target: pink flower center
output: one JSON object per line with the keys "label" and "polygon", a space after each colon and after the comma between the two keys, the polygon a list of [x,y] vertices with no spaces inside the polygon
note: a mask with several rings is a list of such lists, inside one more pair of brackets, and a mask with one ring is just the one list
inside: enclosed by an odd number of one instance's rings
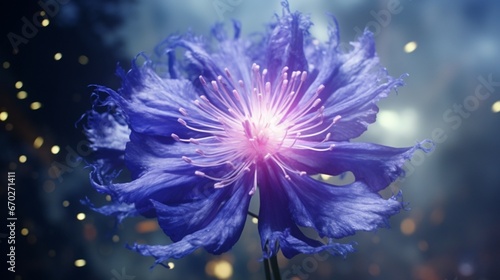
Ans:
{"label": "pink flower center", "polygon": [[[248,172],[254,171],[254,187],[249,194],[253,194],[257,186],[257,169],[255,165],[264,164],[270,160],[279,166],[284,174],[285,178],[290,179],[289,172],[305,175],[304,171],[296,170],[286,164],[283,160],[291,149],[308,149],[318,151],[327,151],[332,149],[333,145],[321,149],[316,147],[329,139],[330,135],[328,131],[341,116],[336,117],[328,123],[324,125],[323,106],[318,107],[321,102],[319,96],[324,87],[320,85],[313,96],[303,102],[297,98],[307,77],[307,72],[293,71],[288,78],[288,67],[283,68],[277,85],[273,87],[267,79],[267,68],[261,72],[258,64],[252,64],[252,83],[248,87],[241,79],[235,84],[230,73],[226,68],[225,77],[218,76],[216,81],[209,83],[200,75],[200,80],[206,91],[210,93],[211,101],[203,94],[199,100],[193,100],[199,109],[197,113],[202,117],[191,118],[187,111],[181,107],[179,110],[183,116],[189,118],[187,121],[179,117],[179,122],[191,130],[209,135],[201,138],[181,139],[176,133],[171,136],[178,141],[188,142],[201,146],[195,151],[200,155],[200,159],[194,160],[185,156],[182,158],[188,163],[201,168],[228,165],[231,171],[221,177],[213,177],[199,170],[194,174],[212,179],[216,182],[214,187],[223,187],[232,183]],[[238,88],[229,88],[228,83],[240,85]],[[313,140],[324,133],[324,137],[321,141]]]}

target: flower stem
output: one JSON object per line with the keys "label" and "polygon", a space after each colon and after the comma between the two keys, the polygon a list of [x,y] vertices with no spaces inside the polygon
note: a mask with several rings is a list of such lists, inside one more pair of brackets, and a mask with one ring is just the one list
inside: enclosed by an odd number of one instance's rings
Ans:
{"label": "flower stem", "polygon": [[[263,262],[264,264],[264,268],[266,279],[267,280],[273,280],[271,276],[271,271],[274,278],[274,280],[281,280],[281,278],[278,264],[276,255],[274,255],[268,259],[264,258]],[[258,215],[248,211],[248,215],[250,216],[258,219]]]}
{"label": "flower stem", "polygon": [[270,262],[273,274],[275,280],[281,280],[280,272],[277,260],[277,256],[275,255],[274,255],[270,258]]}
{"label": "flower stem", "polygon": [[271,275],[269,264],[269,259],[264,259],[263,261],[264,265],[264,269],[266,277],[266,280],[272,280]]}

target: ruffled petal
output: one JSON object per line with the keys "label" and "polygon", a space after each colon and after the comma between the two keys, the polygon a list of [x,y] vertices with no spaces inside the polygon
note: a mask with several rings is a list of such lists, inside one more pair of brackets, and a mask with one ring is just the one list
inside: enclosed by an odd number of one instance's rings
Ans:
{"label": "ruffled petal", "polygon": [[112,184],[107,187],[112,197],[117,199],[121,202],[135,205],[142,214],[149,216],[154,214],[149,211],[153,210],[150,200],[153,199],[161,200],[162,202],[169,201],[176,201],[188,196],[197,185],[207,183],[206,179],[195,177],[197,176],[188,176],[171,173],[159,170],[155,170],[147,173],[136,179],[126,183],[118,183]]}
{"label": "ruffled petal", "polygon": [[[212,30],[212,34],[217,41],[216,46],[213,50],[207,45],[210,45],[201,38],[187,34],[183,36],[171,36],[159,45],[156,52],[163,53],[174,53],[177,49],[184,50],[183,60],[174,64],[185,71],[178,73],[187,79],[193,81],[193,85],[201,92],[204,92],[209,99],[220,108],[223,108],[216,97],[211,92],[204,89],[199,80],[199,76],[203,76],[207,81],[217,80],[220,75],[223,83],[227,85],[230,90],[237,88],[237,81],[241,80],[246,84],[250,84],[250,69],[252,62],[247,54],[247,49],[251,47],[251,43],[245,39],[239,38],[240,27],[238,22],[234,22],[233,26],[235,35],[232,38],[228,36],[222,25],[216,25]],[[175,61],[175,57],[169,56],[169,61]],[[231,74],[231,80],[226,75],[227,70]]]}
{"label": "ruffled petal", "polygon": [[259,218],[258,225],[264,257],[268,258],[274,255],[281,249],[285,257],[290,258],[300,253],[312,254],[326,250],[335,255],[343,255],[354,250],[351,244],[339,244],[335,243],[325,244],[317,240],[312,239],[305,236],[292,219],[292,215],[291,211],[293,202],[284,193],[289,186],[283,185],[291,182],[281,180],[279,167],[268,165],[267,168],[263,168],[258,171],[262,174],[259,178],[260,202]]}
{"label": "ruffled petal", "polygon": [[77,124],[84,120],[86,121],[83,126],[84,131],[90,143],[89,146],[94,152],[85,159],[92,169],[89,175],[91,182],[98,191],[106,193],[106,189],[101,187],[102,185],[109,184],[120,172],[125,167],[124,162],[124,152],[126,144],[129,140],[130,130],[121,112],[112,101],[108,97],[102,100],[96,92],[93,96],[94,99],[93,110],[87,112]]}
{"label": "ruffled petal", "polygon": [[[323,100],[322,104],[325,108],[323,115],[329,121],[340,114],[341,118],[331,129],[332,135],[330,139],[336,141],[344,141],[358,137],[366,130],[368,125],[375,122],[378,111],[377,102],[388,95],[390,91],[404,84],[402,78],[392,78],[380,64],[375,49],[375,45],[372,33],[366,30],[358,40],[351,43],[353,49],[347,52],[340,49],[338,39],[338,28],[334,18],[334,24],[330,25],[329,30],[330,39],[325,47],[317,47],[310,55],[311,60],[317,63],[312,71],[314,79],[304,96],[303,103],[313,96],[320,85],[326,86],[319,97]],[[309,114],[305,119],[312,118]]]}
{"label": "ruffled petal", "polygon": [[[169,245],[156,245],[156,246],[136,244],[130,248],[146,256],[153,256],[156,260],[155,264],[159,264],[171,258],[177,259],[189,254],[195,250],[202,247],[212,254],[220,254],[230,249],[239,238],[243,229],[247,214],[249,202],[251,197],[248,193],[250,186],[240,185],[244,182],[238,182],[233,186],[228,186],[221,191],[226,193],[227,201],[218,208],[216,213],[207,225],[196,231],[187,235],[180,240]],[[163,208],[166,212],[163,214],[167,214],[171,209]]]}
{"label": "ruffled petal", "polygon": [[136,216],[139,214],[134,205],[132,204],[121,203],[117,202],[113,202],[110,204],[99,207],[93,206],[95,205],[87,198],[80,201],[82,204],[87,206],[94,211],[95,211],[104,215],[111,216],[115,216],[120,224],[125,218],[130,217]]}
{"label": "ruffled petal", "polygon": [[182,156],[188,156],[194,158],[198,157],[193,146],[186,143],[175,142],[171,137],[148,135],[133,132],[130,136],[130,141],[126,147],[125,154],[126,164],[132,175],[133,180],[143,173],[158,169],[168,172],[184,175],[194,175],[193,167],[182,160]]}
{"label": "ruffled petal", "polygon": [[304,51],[304,38],[307,34],[309,28],[312,24],[308,18],[299,12],[294,13],[290,13],[288,7],[284,7],[284,16],[278,18],[276,23],[271,26],[272,30],[268,39],[267,46],[266,57],[267,61],[266,65],[269,72],[270,81],[273,82],[280,77],[282,68],[286,66],[292,71],[307,71],[308,65]]}
{"label": "ruffled petal", "polygon": [[198,96],[190,81],[182,79],[171,79],[161,78],[155,71],[153,62],[147,59],[142,66],[136,66],[136,60],[133,60],[132,67],[127,73],[119,67],[117,71],[118,76],[122,78],[122,87],[118,92],[102,87],[98,89],[108,93],[114,101],[121,109],[126,117],[127,121],[132,129],[137,132],[155,135],[165,136],[169,136],[173,133],[184,133],[188,135],[200,135],[188,129],[177,121],[180,116],[179,109],[182,108],[195,117],[197,113],[197,108],[191,101],[195,100]]}
{"label": "ruffled petal", "polygon": [[[108,111],[100,113],[96,111],[92,110],[85,115],[87,122],[84,127],[85,133],[91,144],[91,148],[95,151],[108,149],[109,150],[124,151],[126,143],[129,141],[130,130],[121,113],[115,111],[113,112]],[[111,108],[106,110],[112,110]]]}
{"label": "ruffled petal", "polygon": [[215,189],[212,182],[207,184],[193,189],[194,194],[190,194],[190,199],[166,202],[169,204],[159,202],[153,199],[151,200],[153,204],[158,220],[160,226],[167,235],[175,242],[179,241],[187,235],[202,229],[208,225],[217,215],[220,206],[225,204],[232,194],[231,187]]}
{"label": "ruffled petal", "polygon": [[295,222],[301,226],[314,228],[322,237],[337,238],[342,238],[351,235],[360,230],[369,231],[388,225],[388,218],[397,213],[402,209],[402,203],[398,201],[395,197],[387,200],[382,198],[378,193],[372,191],[364,184],[360,182],[354,182],[353,184],[342,186],[336,186],[317,181],[307,176],[299,176],[293,173],[291,176],[291,183],[286,183],[284,177],[281,183],[285,188],[285,192],[290,201],[289,206]]}
{"label": "ruffled petal", "polygon": [[174,205],[197,199],[205,199],[201,190],[210,184],[213,189],[214,181],[194,175],[196,170],[209,170],[210,174],[218,175],[224,167],[202,168],[196,167],[182,159],[182,156],[188,156],[192,159],[202,163],[205,159],[195,152],[193,145],[176,142],[168,137],[141,134],[134,132],[130,135],[130,142],[126,145],[125,156],[125,162],[128,170],[132,176],[131,181],[123,183],[109,182],[96,186],[113,197],[113,199],[121,203],[134,204],[140,213],[153,218],[156,214],[151,200]]}
{"label": "ruffled petal", "polygon": [[[320,174],[338,175],[348,171],[353,173],[357,181],[363,182],[374,192],[380,191],[400,177],[404,175],[403,165],[406,160],[410,159],[416,150],[421,150],[428,153],[431,149],[423,146],[429,141],[424,141],[412,147],[404,148],[394,148],[376,144],[368,143],[354,143],[346,142],[334,143],[335,146],[329,151],[297,150],[299,149],[290,150],[287,154],[287,158],[290,162],[290,165],[299,170],[305,171],[309,174]],[[327,142],[322,145],[326,147],[333,144]]]}

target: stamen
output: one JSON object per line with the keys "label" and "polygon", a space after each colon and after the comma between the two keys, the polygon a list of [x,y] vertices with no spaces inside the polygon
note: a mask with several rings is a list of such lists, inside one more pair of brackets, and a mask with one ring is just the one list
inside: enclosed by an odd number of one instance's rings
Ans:
{"label": "stamen", "polygon": [[255,168],[254,173],[254,179],[253,186],[249,193],[249,195],[253,195],[255,192],[257,188],[257,168]]}
{"label": "stamen", "polygon": [[183,108],[179,108],[179,112],[184,116],[188,116],[188,115],[187,111]]}
{"label": "stamen", "polygon": [[199,145],[200,143],[197,139],[193,138],[191,138],[190,137],[189,142],[194,144]]}
{"label": "stamen", "polygon": [[181,141],[179,136],[173,133],[172,132],[171,136],[174,140],[180,142]]}
{"label": "stamen", "polygon": [[[270,81],[268,68],[261,71],[260,65],[253,63],[250,70],[250,78],[246,84],[241,78],[236,84],[230,71],[227,67],[209,83],[201,74],[199,80],[206,94],[193,101],[195,105],[196,115],[183,108],[178,108],[180,115],[177,122],[201,137],[183,139],[174,133],[170,134],[174,141],[202,145],[202,149],[192,148],[200,158],[193,159],[183,155],[182,160],[196,167],[203,168],[208,173],[198,170],[194,174],[214,181],[214,188],[220,188],[233,184],[248,172],[253,172],[253,184],[248,195],[254,194],[258,186],[258,170],[261,165],[277,165],[286,179],[291,181],[291,174],[306,176],[306,171],[297,170],[287,164],[286,155],[294,149],[305,149],[320,152],[332,151],[334,144],[328,144],[332,135],[331,129],[341,116],[337,116],[329,123],[324,123],[324,106],[320,106],[324,99],[318,97],[326,87],[320,84],[313,95],[304,97],[305,87],[308,76],[307,71],[292,71],[285,65],[281,70],[276,81]],[[217,168],[217,177],[211,175],[213,168]],[[226,170],[225,174],[219,175],[220,170]]]}
{"label": "stamen", "polygon": [[199,78],[200,81],[203,86],[206,86],[207,84],[207,83],[203,76],[200,75]]}
{"label": "stamen", "polygon": [[232,77],[228,68],[226,68],[224,69],[226,76],[230,79],[232,79]]}

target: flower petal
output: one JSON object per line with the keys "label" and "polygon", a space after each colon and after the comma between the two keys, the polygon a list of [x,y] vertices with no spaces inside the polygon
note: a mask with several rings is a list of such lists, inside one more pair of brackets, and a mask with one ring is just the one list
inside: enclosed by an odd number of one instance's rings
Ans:
{"label": "flower petal", "polygon": [[80,201],[82,204],[87,206],[93,210],[104,215],[111,216],[115,216],[120,224],[125,218],[135,216],[139,214],[134,205],[132,204],[121,203],[117,202],[113,202],[110,204],[99,207],[95,207],[88,198],[86,198]]}
{"label": "flower petal", "polygon": [[278,167],[273,165],[268,165],[267,167],[260,170],[261,176],[259,176],[260,205],[258,225],[264,257],[268,258],[274,255],[281,249],[285,257],[290,258],[300,253],[305,253],[309,254],[324,251],[326,250],[335,255],[343,255],[354,250],[351,244],[341,244],[331,243],[326,245],[319,241],[306,237],[297,226],[293,220],[291,211],[293,202],[289,198],[284,192],[292,186],[285,186],[289,181],[283,180]]}
{"label": "flower petal", "polygon": [[[91,182],[99,192],[107,192],[101,185],[109,184],[119,173],[124,167],[124,152],[126,144],[129,140],[130,130],[127,125],[122,114],[109,99],[104,101],[99,100],[97,95],[94,95],[94,109],[88,112],[81,118],[87,120],[83,127],[84,131],[90,143],[90,148],[95,152],[88,156],[87,160],[92,169],[89,175]],[[98,112],[97,107],[102,107],[105,112]]]}
{"label": "flower petal", "polygon": [[182,200],[172,201],[167,204],[162,203],[152,199],[152,201],[158,220],[160,226],[167,235],[175,242],[179,241],[187,235],[202,229],[208,225],[217,215],[220,206],[225,204],[232,194],[230,187],[215,189],[212,182],[200,187],[193,188],[194,194],[190,194],[191,198]]}
{"label": "flower petal", "polygon": [[[290,165],[295,167],[296,169],[305,171],[309,174],[323,174],[338,175],[348,171],[353,173],[357,181],[363,182],[373,191],[379,191],[383,189],[393,182],[399,177],[404,175],[403,165],[406,160],[410,159],[416,150],[431,151],[423,146],[428,141],[424,141],[412,147],[404,148],[395,148],[369,143],[355,143],[345,142],[335,143],[332,151],[322,151],[302,150],[294,149],[287,153],[287,159],[291,161]],[[333,143],[326,142],[322,146],[327,147]]]}
{"label": "flower petal", "polygon": [[304,37],[307,31],[312,24],[310,20],[302,14],[297,12],[292,14],[288,11],[286,6],[284,10],[284,15],[278,19],[277,23],[272,28],[271,34],[268,39],[266,57],[267,61],[266,65],[269,72],[270,81],[273,82],[280,77],[280,74],[283,67],[288,66],[291,71],[305,71],[308,69],[308,65],[304,51]]}
{"label": "flower petal", "polygon": [[322,237],[337,238],[342,238],[353,234],[359,230],[364,230],[368,231],[373,230],[382,226],[387,226],[389,217],[399,212],[402,208],[402,203],[393,198],[388,200],[383,199],[378,193],[372,191],[364,184],[360,182],[354,182],[353,184],[342,186],[336,186],[317,181],[307,176],[300,176],[292,173],[291,178],[291,183],[286,184],[285,179],[282,179],[282,183],[285,188],[285,192],[290,200],[289,206],[292,213],[294,221],[301,226],[314,228]]}
{"label": "flower petal", "polygon": [[[224,83],[229,85],[230,90],[238,87],[236,81],[241,80],[248,85],[250,84],[250,67],[252,62],[247,54],[247,49],[252,45],[248,41],[239,37],[240,27],[238,22],[234,22],[233,26],[235,34],[233,38],[229,38],[221,24],[215,26],[212,30],[212,34],[217,41],[216,47],[212,50],[208,47],[209,43],[198,37],[187,34],[183,36],[171,36],[161,43],[157,49],[157,53],[172,53],[179,48],[185,51],[183,55],[184,60],[180,62],[175,61],[173,55],[169,56],[169,64],[174,63],[179,68],[185,70],[181,73],[187,80],[192,80],[195,87],[201,92],[205,92],[208,98],[215,104],[220,106],[217,99],[210,91],[205,91],[199,81],[199,75],[203,76],[207,81],[217,80],[218,76],[222,76]],[[232,79],[226,78],[226,67],[231,74]],[[262,53],[262,51],[253,50],[255,52]]]}
{"label": "flower petal", "polygon": [[123,116],[120,112],[116,112],[116,109],[110,108],[106,110],[115,110],[114,112],[108,112],[99,113],[93,110],[88,112],[85,116],[87,121],[84,127],[85,133],[88,139],[91,143],[91,148],[94,150],[106,149],[120,151],[124,151],[126,143],[129,141],[130,130]]}
{"label": "flower petal", "polygon": [[198,156],[195,152],[193,146],[186,143],[175,142],[171,137],[148,135],[133,132],[130,136],[130,142],[126,145],[125,155],[126,163],[128,168],[132,174],[133,179],[138,178],[143,173],[158,169],[168,172],[185,175],[194,175],[194,171],[193,166],[182,160],[182,156],[188,156],[194,158]]}
{"label": "flower petal", "polygon": [[[352,42],[353,49],[348,52],[344,52],[340,49],[338,39],[338,28],[334,19],[334,24],[329,26],[330,40],[325,47],[320,47],[310,55],[312,60],[319,64],[313,71],[314,80],[310,86],[302,102],[306,102],[308,97],[312,97],[319,86],[324,84],[325,88],[319,96],[323,101],[325,119],[330,120],[339,115],[343,117],[331,129],[332,134],[331,139],[335,141],[343,141],[358,137],[364,132],[369,124],[375,122],[378,111],[377,102],[388,95],[390,91],[404,84],[401,78],[395,79],[389,76],[384,68],[379,64],[379,60],[375,50],[375,45],[372,33],[366,30],[357,42]],[[311,118],[310,114],[305,119]]]}
{"label": "flower petal", "polygon": [[126,73],[123,69],[119,68],[116,73],[122,78],[122,88],[117,92],[102,87],[98,89],[107,92],[119,106],[123,112],[131,128],[135,131],[154,135],[169,136],[173,133],[185,133],[192,136],[194,133],[176,120],[181,116],[178,109],[183,108],[191,115],[197,116],[197,108],[191,101],[195,100],[198,96],[190,81],[182,79],[168,79],[162,78],[155,72],[153,63],[148,59],[141,67],[136,65],[136,61],[134,59],[131,70]]}
{"label": "flower petal", "polygon": [[[140,253],[146,256],[153,256],[156,260],[155,264],[159,264],[171,258],[177,259],[181,258],[197,249],[201,247],[205,248],[209,252],[215,254],[220,254],[230,249],[236,242],[239,238],[243,229],[247,214],[249,202],[251,197],[248,193],[250,189],[239,184],[244,182],[236,182],[239,183],[232,186],[227,186],[228,190],[223,190],[227,195],[228,199],[219,209],[211,221],[204,227],[197,231],[187,235],[179,241],[169,245],[157,245],[155,246],[135,244],[131,249]],[[169,213],[168,209],[163,210],[167,210],[164,214]]]}

